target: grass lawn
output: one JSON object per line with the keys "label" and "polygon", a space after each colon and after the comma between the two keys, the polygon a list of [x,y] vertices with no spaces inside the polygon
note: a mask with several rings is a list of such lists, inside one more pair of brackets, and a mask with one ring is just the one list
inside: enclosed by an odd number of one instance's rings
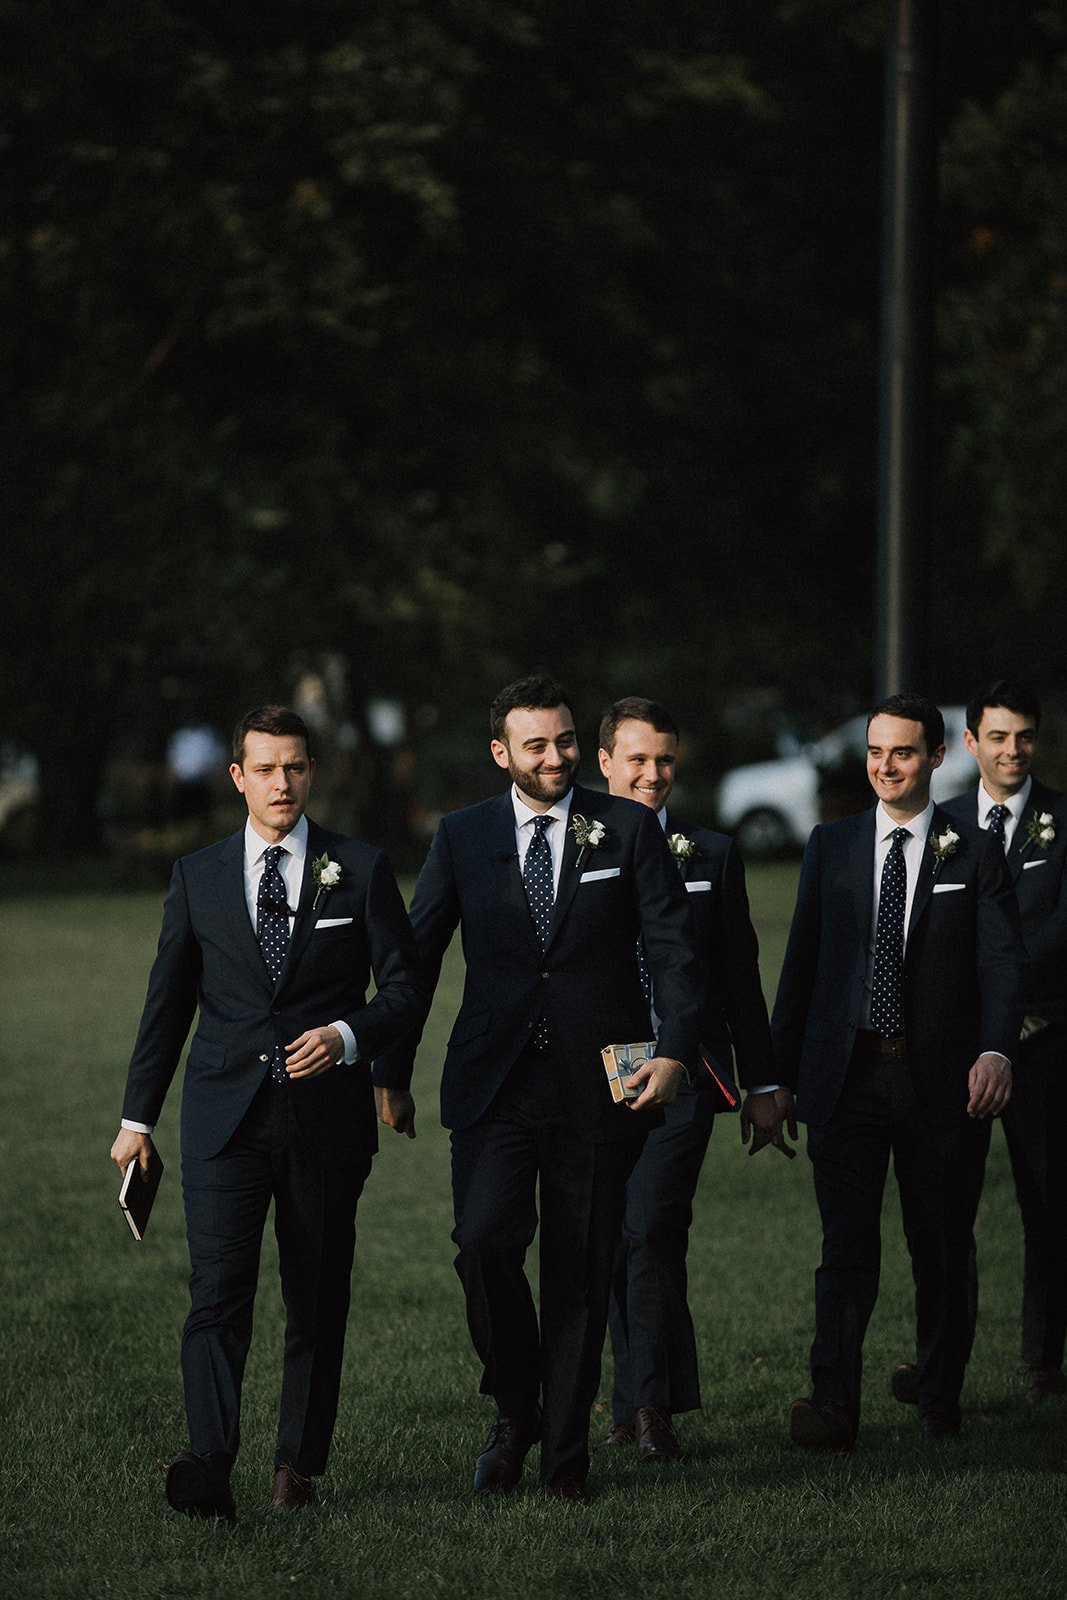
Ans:
{"label": "grass lawn", "polygon": [[[117,1175],[107,1159],[158,927],[161,895],[85,896],[0,899],[4,1016],[0,1102],[2,1233],[0,1237],[0,1597],[355,1596],[367,1597],[672,1596],[1043,1597],[1067,1596],[1063,1460],[1067,1402],[1030,1410],[1017,1397],[1020,1234],[1002,1136],[997,1130],[980,1221],[983,1306],[960,1445],[931,1449],[917,1441],[914,1414],[888,1397],[888,1368],[912,1348],[911,1285],[892,1186],[887,1197],[882,1293],[869,1334],[861,1447],[852,1458],[813,1459],[789,1446],[783,1424],[789,1398],[805,1390],[818,1233],[808,1161],[742,1154],[735,1118],[720,1118],[702,1180],[690,1252],[693,1309],[701,1341],[705,1410],[681,1420],[686,1461],[664,1470],[606,1450],[594,1456],[595,1505],[547,1504],[530,1483],[504,1502],[473,1503],[468,1493],[473,1461],[489,1423],[451,1262],[447,1137],[437,1124],[436,1069],[458,996],[458,959],[448,965],[420,1059],[420,1137],[414,1145],[387,1133],[362,1205],[340,1429],[319,1509],[298,1519],[267,1516],[282,1325],[274,1243],[269,1236],[245,1392],[243,1451],[235,1472],[237,1528],[193,1523],[165,1509],[161,1464],[185,1443],[177,1348],[187,1295],[174,1089],[157,1138],[169,1170],[145,1245],[135,1245],[116,1206]],[[772,994],[792,906],[796,869],[772,866],[749,873],[768,993]],[[606,1432],[610,1416],[599,1409],[593,1436]]]}

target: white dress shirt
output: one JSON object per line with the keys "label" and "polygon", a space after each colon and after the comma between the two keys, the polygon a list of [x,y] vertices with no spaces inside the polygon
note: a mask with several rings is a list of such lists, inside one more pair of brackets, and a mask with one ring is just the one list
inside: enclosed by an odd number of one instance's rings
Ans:
{"label": "white dress shirt", "polygon": [[1007,807],[1009,815],[1004,821],[1004,847],[1006,851],[1010,848],[1015,831],[1029,802],[1032,786],[1032,778],[1028,775],[1023,786],[1018,792],[1002,802],[994,801],[980,781],[977,793],[977,818],[979,827],[986,831],[989,826],[989,813],[995,804],[1002,803]]}
{"label": "white dress shirt", "polygon": [[511,795],[515,818],[516,842],[520,874],[523,869],[526,853],[534,835],[534,824],[538,816],[546,816],[554,820],[544,831],[550,850],[553,874],[553,895],[557,897],[566,834],[573,793],[570,789],[566,795],[546,812],[539,812],[529,806],[514,784]]}
{"label": "white dress shirt", "polygon": [[[286,887],[287,900],[291,914],[289,920],[291,935],[301,895],[304,869],[307,854],[308,824],[306,816],[301,816],[295,826],[279,843],[283,853],[277,864]],[[264,868],[265,854],[270,845],[254,828],[249,817],[244,831],[244,879],[246,903],[254,933],[257,925],[257,896]],[[343,1063],[351,1065],[360,1058],[353,1032],[345,1022],[338,1020],[331,1024],[341,1035],[344,1046]],[[155,1125],[146,1125],[123,1118],[120,1125],[126,1129],[151,1135]]]}

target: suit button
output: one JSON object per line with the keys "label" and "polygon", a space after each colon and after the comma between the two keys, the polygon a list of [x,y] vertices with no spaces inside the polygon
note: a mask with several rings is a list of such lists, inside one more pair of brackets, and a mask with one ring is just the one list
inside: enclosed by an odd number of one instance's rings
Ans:
{"label": "suit button", "polygon": [[550,977],[550,973],[547,971],[542,971],[540,975],[541,978],[546,980]]}
{"label": "suit button", "polygon": [[262,1063],[266,1063],[270,1059],[268,1054],[262,1052],[259,1057],[259,1058]]}
{"label": "suit button", "polygon": [[272,1016],[276,1016],[280,1015],[280,1008],[276,1007],[272,1007],[270,1013]]}

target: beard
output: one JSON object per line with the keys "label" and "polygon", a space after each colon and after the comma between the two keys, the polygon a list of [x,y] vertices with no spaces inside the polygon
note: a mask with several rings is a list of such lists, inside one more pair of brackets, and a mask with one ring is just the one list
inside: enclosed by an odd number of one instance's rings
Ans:
{"label": "beard", "polygon": [[578,764],[577,760],[561,763],[563,771],[549,775],[534,772],[518,770],[513,761],[509,759],[508,768],[510,776],[519,792],[539,802],[552,804],[563,798],[572,787]]}

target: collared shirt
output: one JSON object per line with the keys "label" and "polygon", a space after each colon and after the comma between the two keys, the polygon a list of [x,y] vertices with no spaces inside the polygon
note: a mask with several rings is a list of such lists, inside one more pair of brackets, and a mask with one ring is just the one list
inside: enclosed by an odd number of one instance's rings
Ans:
{"label": "collared shirt", "polygon": [[[291,935],[301,895],[303,874],[307,851],[308,827],[307,817],[302,815],[293,828],[279,843],[283,852],[278,864],[286,887],[287,899],[291,914],[289,921]],[[257,833],[249,817],[244,830],[244,878],[246,902],[254,932],[257,924],[257,897],[264,866],[265,851],[271,846]],[[341,1019],[330,1024],[341,1034],[344,1046],[343,1062],[349,1066],[359,1059],[358,1047],[352,1029]],[[126,1129],[151,1135],[155,1125],[146,1125],[123,1118],[120,1125]]]}
{"label": "collared shirt", "polygon": [[555,820],[544,830],[551,856],[553,875],[553,892],[555,897],[558,892],[563,852],[573,793],[570,789],[565,796],[545,812],[539,812],[530,807],[514,784],[511,795],[515,819],[516,843],[520,874],[523,869],[526,853],[534,835],[534,822],[538,816],[548,816]]}
{"label": "collared shirt", "polygon": [[875,811],[875,834],[872,917],[860,1022],[861,1027],[869,1030],[871,1026],[870,1014],[875,960],[875,947],[882,872],[891,847],[893,833],[899,827],[905,829],[908,837],[902,841],[907,883],[904,924],[904,947],[906,951],[910,918],[924,849],[931,830],[935,804],[931,800],[920,814],[903,823],[893,819],[880,802]]}
{"label": "collared shirt", "polygon": [[989,826],[989,814],[994,804],[1001,803],[1007,807],[1009,815],[1004,821],[1004,847],[1006,851],[1010,848],[1015,831],[1029,802],[1032,786],[1032,777],[1028,775],[1021,789],[1003,802],[997,802],[989,795],[983,783],[979,783],[977,794],[977,818],[979,827],[986,831]]}

